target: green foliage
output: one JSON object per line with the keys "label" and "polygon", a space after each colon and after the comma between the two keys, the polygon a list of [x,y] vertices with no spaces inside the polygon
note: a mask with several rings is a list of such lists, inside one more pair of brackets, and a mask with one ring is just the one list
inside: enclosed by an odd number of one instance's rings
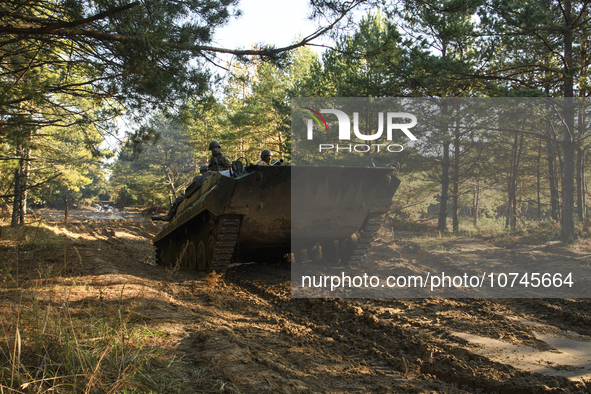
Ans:
{"label": "green foliage", "polygon": [[149,123],[147,127],[151,128],[158,137],[155,141],[142,144],[137,150],[127,149],[122,150],[113,166],[110,180],[115,194],[117,203],[127,206],[132,205],[169,205],[187,187],[203,162],[195,152],[198,142],[184,132],[180,125],[159,115],[154,117]]}
{"label": "green foliage", "polygon": [[339,38],[336,45],[336,50],[327,52],[323,58],[324,71],[321,75],[324,88],[315,95],[319,96],[350,97],[385,97],[399,95],[401,82],[397,67],[400,67],[402,51],[400,47],[401,41],[401,36],[395,24],[386,18],[381,12],[374,14],[370,13],[363,18],[357,31],[352,35]]}
{"label": "green foliage", "polygon": [[317,56],[308,48],[299,48],[287,54],[285,67],[280,68],[273,64],[264,62],[252,62],[248,65],[231,64],[232,73],[224,92],[225,96],[223,106],[227,123],[221,126],[226,129],[218,133],[224,150],[231,158],[246,157],[250,163],[260,160],[260,151],[267,148],[274,152],[274,159],[282,158],[287,161],[291,160],[291,121],[290,116],[291,106],[290,99],[299,92],[314,67],[319,64]]}
{"label": "green foliage", "polygon": [[[106,192],[107,188],[96,158],[109,156],[101,147],[105,137],[114,132],[114,119],[126,111],[141,116],[157,106],[173,106],[191,96],[205,91],[209,85],[210,72],[202,67],[206,61],[203,50],[211,41],[213,30],[228,21],[238,0],[207,2],[196,0],[173,2],[162,0],[145,3],[135,2],[127,4],[112,0],[26,0],[17,2],[4,2],[0,10],[3,23],[0,29],[0,132],[1,159],[9,159],[0,163],[0,186],[4,195],[18,194],[13,209],[20,210],[18,202],[24,197],[14,188],[28,189],[35,182],[44,186],[34,191],[33,201],[51,203],[94,198]],[[146,139],[140,132],[137,138]],[[18,167],[18,180],[14,175]]]}
{"label": "green foliage", "polygon": [[178,116],[174,120],[175,127],[179,127],[189,138],[196,158],[200,163],[204,163],[208,161],[210,156],[209,148],[209,143],[213,140],[217,140],[221,143],[223,152],[228,153],[226,142],[226,132],[227,128],[226,109],[212,94],[208,94],[202,97],[193,97],[186,102],[180,107]]}
{"label": "green foliage", "polygon": [[[5,76],[3,80],[4,99],[0,107],[14,108],[13,97],[20,97],[17,102],[36,100],[46,101],[54,94],[63,94],[73,97],[86,97],[99,103],[106,99],[140,108],[147,103],[173,102],[195,92],[204,91],[208,83],[208,74],[201,66],[204,59],[202,51],[204,45],[210,42],[215,28],[227,22],[232,15],[231,8],[237,4],[237,0],[229,0],[204,3],[196,0],[173,2],[159,0],[144,4],[136,3],[123,5],[112,0],[91,1],[83,0],[27,1],[17,3],[8,2],[2,10],[4,25],[2,44],[2,57],[11,61],[3,64]],[[30,34],[30,29],[36,29],[36,34]]]}
{"label": "green foliage", "polygon": [[[224,87],[213,90],[216,83],[202,65],[215,48],[206,48],[215,29],[229,19],[236,1],[205,2],[193,0],[183,2],[155,1],[124,6],[112,0],[65,0],[8,2],[2,10],[0,84],[0,157],[12,160],[0,160],[0,189],[5,196],[13,193],[15,173],[20,161],[29,163],[27,183],[42,185],[29,191],[29,201],[44,202],[86,201],[111,194],[123,205],[167,204],[185,188],[200,164],[209,159],[208,143],[215,138],[232,160],[242,156],[255,163],[262,149],[272,149],[275,158],[292,159],[290,100],[297,97],[432,97],[431,103],[442,103],[438,98],[494,96],[512,97],[588,95],[589,35],[587,3],[570,1],[570,11],[554,0],[442,0],[387,2],[369,12],[348,30],[336,31],[334,49],[325,51],[321,59],[310,49],[298,48],[269,63],[257,57],[229,64]],[[488,123],[477,119],[487,110],[476,105],[455,107],[435,104],[414,129],[420,139],[395,157],[401,162],[403,183],[396,197],[396,216],[424,220],[454,207],[443,202],[445,192],[457,201],[464,217],[474,214],[476,191],[482,228],[507,213],[508,194],[515,188],[518,222],[536,217],[539,203],[542,218],[557,198],[572,197],[570,187],[559,192],[555,187],[572,182],[574,147],[588,151],[587,119],[581,114],[580,121],[555,106],[553,122],[561,115],[572,132],[565,127],[549,127],[549,114],[525,119],[528,135],[486,130],[507,124],[490,116]],[[130,108],[142,116],[157,106],[166,107],[166,117],[158,115],[131,134],[113,166],[109,182],[98,158],[111,154],[101,148],[105,135],[114,131],[112,119]],[[343,11],[345,2],[315,2],[315,11]],[[372,130],[373,113],[359,123]],[[315,157],[301,157],[298,164],[315,162]],[[23,28],[37,29],[36,34],[28,34]],[[327,155],[326,165],[338,158]],[[411,112],[426,109],[406,108]]]}
{"label": "green foliage", "polygon": [[292,97],[385,97],[399,95],[402,82],[399,70],[402,52],[401,45],[401,36],[395,24],[386,18],[381,12],[367,14],[361,21],[358,30],[351,35],[343,35],[337,38],[335,50],[325,52],[321,63],[315,60],[308,66],[309,72],[302,75],[294,75],[301,80],[290,91]]}
{"label": "green foliage", "polygon": [[568,36],[575,47],[584,47],[588,46],[589,32],[588,23],[582,21],[588,18],[587,4],[583,1],[568,1],[570,16],[560,1],[542,0],[531,2],[517,0],[499,0],[485,3],[479,13],[482,28],[488,35],[495,34],[495,40],[491,35],[487,43],[491,51],[497,52],[497,56],[492,57],[487,70],[494,70],[495,76],[502,81],[498,84],[513,95],[521,96],[528,92],[536,95],[573,97],[565,91],[566,83],[570,79],[580,91],[585,91],[590,84],[584,65],[589,63],[589,53],[585,50],[575,50],[565,57]]}

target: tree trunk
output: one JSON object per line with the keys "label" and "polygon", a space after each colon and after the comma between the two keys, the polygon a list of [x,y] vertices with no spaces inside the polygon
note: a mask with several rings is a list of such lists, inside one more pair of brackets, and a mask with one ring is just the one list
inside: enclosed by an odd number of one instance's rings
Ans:
{"label": "tree trunk", "polygon": [[[586,151],[588,147],[584,146],[581,141],[579,147],[580,157],[580,183],[578,187],[580,194],[579,204],[581,209],[581,213],[580,217],[583,224],[583,231],[588,231],[588,225],[586,203],[586,190],[585,169]],[[588,50],[589,38],[589,33],[588,24],[584,24],[583,41],[580,47],[580,59],[582,59],[583,64],[581,68],[581,80],[586,81],[588,77],[587,74],[590,59]],[[579,94],[581,98],[579,102],[581,106],[579,113],[579,136],[585,135],[586,129],[585,131],[586,111],[587,105],[585,97],[588,95],[588,88],[586,84],[582,84],[579,88]],[[589,18],[589,12],[587,9],[585,17]]]}
{"label": "tree trunk", "polygon": [[572,243],[574,240],[574,231],[575,227],[574,218],[574,189],[575,157],[575,142],[564,142],[564,170],[562,182],[562,193],[563,197],[562,204],[562,241],[566,243]]}
{"label": "tree trunk", "polygon": [[583,219],[583,230],[585,231],[589,230],[588,229],[587,211],[586,204],[587,186],[585,178],[585,169],[586,157],[585,152],[583,149],[582,167],[581,172],[582,170],[582,182],[581,186],[582,192],[582,197]]}
{"label": "tree trunk", "polygon": [[[443,121],[440,127],[440,134],[442,138],[443,150],[441,185],[441,197],[437,230],[442,231],[447,231],[447,208],[449,196],[449,192],[450,178],[449,174],[450,164],[450,143],[448,126],[449,128],[449,116],[451,111],[449,109],[448,104],[444,99],[441,105],[441,112]],[[444,47],[443,54],[445,58],[445,45]]]}
{"label": "tree trunk", "polygon": [[280,131],[278,134],[279,153],[279,156],[280,158],[285,160],[285,158],[283,148],[283,137],[282,139],[283,133]]}
{"label": "tree trunk", "polygon": [[515,198],[514,184],[513,180],[515,177],[515,159],[517,154],[518,146],[518,137],[515,133],[514,138],[512,153],[511,158],[511,163],[508,182],[508,190],[507,213],[505,227],[512,227],[513,219],[513,211],[512,209],[513,205],[513,201]]}
{"label": "tree trunk", "polygon": [[446,222],[447,220],[447,215],[448,193],[450,180],[449,177],[449,169],[450,165],[449,154],[449,143],[443,143],[443,150],[442,173],[441,184],[442,188],[441,193],[440,209],[439,212],[438,225],[437,229],[440,231],[445,231],[447,228]]}
{"label": "tree trunk", "polygon": [[460,165],[460,139],[458,134],[458,130],[456,128],[454,135],[454,140],[453,142],[454,146],[453,169],[453,174],[452,183],[453,193],[452,224],[453,232],[456,233],[459,231],[458,205],[459,201],[459,187]]}
{"label": "tree trunk", "polygon": [[26,147],[23,151],[24,155],[23,171],[21,175],[21,193],[20,216],[20,223],[23,224],[25,223],[25,216],[27,211],[27,207],[28,187],[29,183],[28,181],[30,174],[30,160],[31,150],[30,148],[33,135],[29,134],[29,142]]}
{"label": "tree trunk", "polygon": [[[585,180],[585,174],[584,170],[585,164],[585,152],[580,142],[576,149],[577,153],[576,170],[577,215],[579,220],[583,223],[583,227],[586,228],[586,211]],[[578,101],[580,106],[578,113],[578,131],[581,136],[585,134],[585,110],[586,106],[585,99],[583,98]],[[584,96],[585,92],[583,88],[580,93]]]}
{"label": "tree trunk", "polygon": [[583,171],[583,151],[579,146],[576,150],[576,195],[577,199],[576,212],[578,221],[584,221],[585,217],[585,212],[583,202],[583,194],[584,196],[583,187],[583,183],[584,181],[582,177]]}
{"label": "tree trunk", "polygon": [[11,222],[11,227],[18,227],[19,223],[21,204],[22,199],[21,196],[22,192],[21,187],[21,178],[23,162],[22,157],[15,171],[14,186],[14,195],[13,208]]}
{"label": "tree trunk", "polygon": [[168,183],[172,194],[174,199],[173,201],[176,200],[177,196],[174,183],[174,175],[170,169],[165,166],[165,172]]}
{"label": "tree trunk", "polygon": [[509,225],[512,230],[516,230],[517,202],[516,196],[517,174],[521,153],[522,151],[524,135],[522,133],[519,138],[516,133],[514,137],[513,151],[511,163],[511,168],[509,184],[508,207],[508,216],[506,222],[506,226]]}
{"label": "tree trunk", "polygon": [[473,216],[473,221],[474,227],[478,227],[479,211],[479,181],[477,181],[477,182],[474,186],[473,209],[474,209]]}
{"label": "tree trunk", "polygon": [[[513,218],[512,229],[514,230],[516,229],[517,213],[517,174],[519,167],[520,159],[522,151],[523,145],[524,136],[525,135],[521,134],[520,139],[518,153],[516,158],[514,174],[513,181]],[[519,206],[521,209],[521,196],[520,198]]]}
{"label": "tree trunk", "polygon": [[20,158],[15,172],[14,183],[14,193],[13,208],[11,220],[11,227],[15,227],[20,224],[24,224],[23,197],[25,190],[26,183],[25,180],[25,169],[28,164],[25,155],[25,148],[20,142],[16,150],[16,156]]}
{"label": "tree trunk", "polygon": [[575,153],[576,147],[575,138],[573,96],[574,98],[573,83],[572,52],[573,40],[571,6],[571,0],[564,0],[564,15],[565,19],[564,46],[564,114],[565,127],[563,144],[564,154],[564,164],[562,180],[562,242],[571,244],[574,240],[574,232],[575,228],[574,217],[574,187],[575,165]]}
{"label": "tree trunk", "polygon": [[550,197],[551,201],[550,208],[550,215],[553,220],[558,221],[559,198],[556,175],[554,166],[555,158],[553,142],[549,141],[547,142],[548,164],[549,177]]}
{"label": "tree trunk", "polygon": [[536,173],[537,179],[537,213],[537,222],[541,221],[541,198],[540,194],[541,180],[541,168],[540,168],[542,148],[542,139],[540,139],[539,142],[539,146],[537,160],[537,169]]}

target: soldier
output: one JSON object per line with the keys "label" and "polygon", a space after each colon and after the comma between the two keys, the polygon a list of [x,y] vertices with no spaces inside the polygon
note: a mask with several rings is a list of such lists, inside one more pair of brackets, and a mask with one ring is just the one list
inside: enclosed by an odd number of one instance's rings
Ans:
{"label": "soldier", "polygon": [[185,192],[187,196],[191,195],[195,190],[199,189],[206,179],[207,179],[206,174],[208,170],[208,166],[207,165],[204,165],[200,166],[200,175],[195,176],[192,181],[192,182],[187,188]]}
{"label": "soldier", "polygon": [[[209,143],[209,148],[212,152],[212,156],[207,167],[201,167],[200,169],[201,175],[194,178],[192,183],[187,190],[188,194],[190,194],[195,190],[199,188],[206,179],[213,175],[213,171],[221,171],[230,169],[231,163],[229,157],[221,152],[221,146],[219,142],[214,140]],[[152,216],[152,220],[172,221],[172,220],[176,214],[178,207],[185,199],[185,194],[181,194],[173,203],[169,211],[166,215],[156,215]]]}
{"label": "soldier", "polygon": [[170,222],[174,217],[180,204],[185,200],[185,198],[191,194],[200,187],[204,182],[206,178],[205,174],[206,174],[208,166],[204,165],[200,167],[200,171],[201,175],[195,176],[192,182],[186,190],[185,193],[181,193],[179,197],[173,202],[171,207],[169,211],[166,215],[154,215],[150,218],[153,220],[158,220]]}
{"label": "soldier", "polygon": [[263,149],[265,150],[262,150],[260,156],[261,160],[259,162],[255,163],[260,166],[269,166],[271,165],[270,162],[272,158],[272,154],[271,150],[267,149]]}
{"label": "soldier", "polygon": [[214,140],[210,142],[209,146],[209,150],[213,151],[209,162],[208,171],[218,171],[229,170],[231,166],[231,161],[228,156],[221,152],[221,146],[219,142]]}
{"label": "soldier", "polygon": [[154,221],[155,220],[159,220],[168,222],[172,221],[172,220],[176,214],[179,205],[183,202],[185,198],[185,194],[181,193],[177,199],[173,202],[171,207],[166,215],[154,215],[150,218]]}

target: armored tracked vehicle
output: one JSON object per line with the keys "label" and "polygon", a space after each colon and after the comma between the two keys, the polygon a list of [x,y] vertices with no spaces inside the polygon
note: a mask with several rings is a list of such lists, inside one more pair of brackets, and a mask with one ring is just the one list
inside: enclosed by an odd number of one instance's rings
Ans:
{"label": "armored tracked vehicle", "polygon": [[321,245],[325,258],[343,262],[361,261],[391,204],[392,198],[400,182],[391,168],[297,166],[262,166],[250,165],[245,170],[237,172],[218,172],[209,177],[198,189],[187,194],[185,200],[181,203],[173,220],[156,235],[154,242],[157,249],[157,260],[159,265],[175,265],[178,260],[183,268],[205,271],[210,270],[224,271],[233,261],[279,261],[297,251],[308,250]]}

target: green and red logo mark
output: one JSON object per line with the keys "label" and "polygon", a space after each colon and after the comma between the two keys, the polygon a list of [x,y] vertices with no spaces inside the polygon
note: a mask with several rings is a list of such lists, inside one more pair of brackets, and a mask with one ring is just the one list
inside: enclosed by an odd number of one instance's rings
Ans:
{"label": "green and red logo mark", "polygon": [[311,114],[312,118],[314,118],[318,124],[320,128],[322,128],[322,124],[320,122],[320,118],[322,121],[327,131],[328,131],[328,127],[326,122],[323,116],[318,112],[308,107],[303,107],[308,110],[313,114]]}

